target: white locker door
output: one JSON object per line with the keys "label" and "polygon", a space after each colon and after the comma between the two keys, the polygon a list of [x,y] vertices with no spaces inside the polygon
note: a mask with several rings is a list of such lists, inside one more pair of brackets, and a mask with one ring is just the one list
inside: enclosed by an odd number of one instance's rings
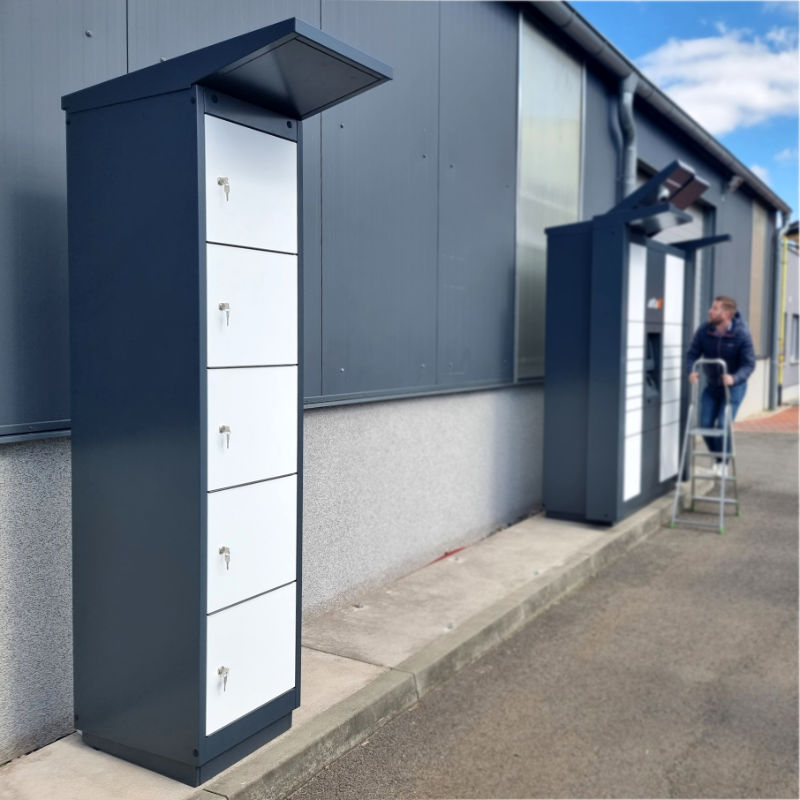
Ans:
{"label": "white locker door", "polygon": [[296,586],[292,584],[218,612],[207,617],[206,714],[206,736],[210,734],[290,690],[295,686]]}
{"label": "white locker door", "polygon": [[207,245],[207,363],[208,367],[298,364],[298,335],[297,256],[227,246]]}
{"label": "white locker door", "polygon": [[297,254],[297,148],[296,143],[206,114],[205,129],[206,214],[207,241]]}
{"label": "white locker door", "polygon": [[260,368],[208,369],[207,413],[208,469],[207,487],[209,491],[297,473],[298,378],[297,367],[258,367]]}
{"label": "white locker door", "polygon": [[296,580],[297,524],[297,477],[289,477],[213,492],[208,495],[207,576],[207,614]]}
{"label": "white locker door", "polygon": [[641,471],[643,438],[642,434],[644,395],[644,349],[646,286],[646,247],[636,244],[630,245],[629,260],[626,338],[627,342],[626,359],[626,409],[624,435],[622,500],[626,502],[641,493]]}

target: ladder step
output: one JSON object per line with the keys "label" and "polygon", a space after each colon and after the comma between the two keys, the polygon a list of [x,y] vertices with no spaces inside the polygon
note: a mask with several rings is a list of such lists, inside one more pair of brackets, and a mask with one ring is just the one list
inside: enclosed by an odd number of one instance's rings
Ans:
{"label": "ladder step", "polygon": [[693,428],[689,431],[691,435],[698,435],[706,437],[715,438],[724,437],[724,430],[715,428]]}
{"label": "ladder step", "polygon": [[675,518],[674,523],[678,523],[692,526],[697,527],[708,528],[716,530],[719,530],[719,524],[701,522],[687,519],[683,518]]}
{"label": "ladder step", "polygon": [[690,481],[692,477],[700,479],[719,480],[724,480],[730,482],[736,482],[737,478],[733,476],[723,476],[717,475],[710,471],[703,470],[699,471],[695,470],[690,472]]}
{"label": "ladder step", "polygon": [[693,495],[691,500],[702,500],[716,502],[724,502],[727,504],[734,504],[738,505],[739,501],[736,499],[724,498],[724,499],[720,496],[703,496]]}
{"label": "ladder step", "polygon": [[[705,450],[701,451],[696,451],[694,450],[690,452],[692,456],[700,456],[712,458],[718,458],[724,454],[713,453]],[[729,460],[733,460],[735,457],[735,453],[730,453],[726,454]]]}

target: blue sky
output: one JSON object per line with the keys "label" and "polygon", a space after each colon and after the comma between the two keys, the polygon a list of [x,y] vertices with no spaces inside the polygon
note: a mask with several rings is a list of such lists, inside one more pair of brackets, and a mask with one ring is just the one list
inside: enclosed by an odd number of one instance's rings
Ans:
{"label": "blue sky", "polygon": [[792,219],[798,218],[798,2],[786,0],[775,2],[715,2],[587,0],[570,4],[660,87],[761,178],[793,208]]}

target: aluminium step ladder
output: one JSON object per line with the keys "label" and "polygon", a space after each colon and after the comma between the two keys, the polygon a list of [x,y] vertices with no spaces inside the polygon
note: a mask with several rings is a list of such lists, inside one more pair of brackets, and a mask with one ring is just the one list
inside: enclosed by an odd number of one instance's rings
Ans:
{"label": "aluminium step ladder", "polygon": [[[699,407],[698,399],[700,379],[692,387],[691,397],[675,490],[670,527],[675,528],[676,524],[715,529],[723,535],[726,507],[735,506],[736,516],[740,516],[735,456],[729,386],[724,385],[725,401],[722,428],[703,428],[698,425]],[[718,507],[718,522],[714,523],[677,516],[680,499],[681,480],[688,460],[689,465],[690,491],[690,511],[695,512],[697,503],[716,503]],[[723,459],[720,474],[711,473],[698,476],[696,462],[697,458]],[[699,496],[696,492],[696,477],[707,477],[719,481],[718,494]],[[696,448],[696,437],[721,438],[723,446],[720,454]],[[727,365],[723,359],[711,359],[699,358],[694,364],[691,372],[698,372],[698,366],[711,365],[720,366],[722,377],[727,373]],[[729,483],[733,488],[733,497],[726,497],[726,489]]]}

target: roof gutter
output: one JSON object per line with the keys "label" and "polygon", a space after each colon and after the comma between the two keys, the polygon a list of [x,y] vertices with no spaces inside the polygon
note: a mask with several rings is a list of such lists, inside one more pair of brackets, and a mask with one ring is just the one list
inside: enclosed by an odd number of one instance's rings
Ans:
{"label": "roof gutter", "polygon": [[792,209],[762,181],[689,115],[644,76],[639,69],[566,3],[559,0],[533,0],[527,4],[532,6],[585,52],[619,79],[623,79],[634,73],[637,77],[636,95],[665,117],[700,145],[735,176],[741,176],[745,182],[756,194],[775,208],[790,216]]}

